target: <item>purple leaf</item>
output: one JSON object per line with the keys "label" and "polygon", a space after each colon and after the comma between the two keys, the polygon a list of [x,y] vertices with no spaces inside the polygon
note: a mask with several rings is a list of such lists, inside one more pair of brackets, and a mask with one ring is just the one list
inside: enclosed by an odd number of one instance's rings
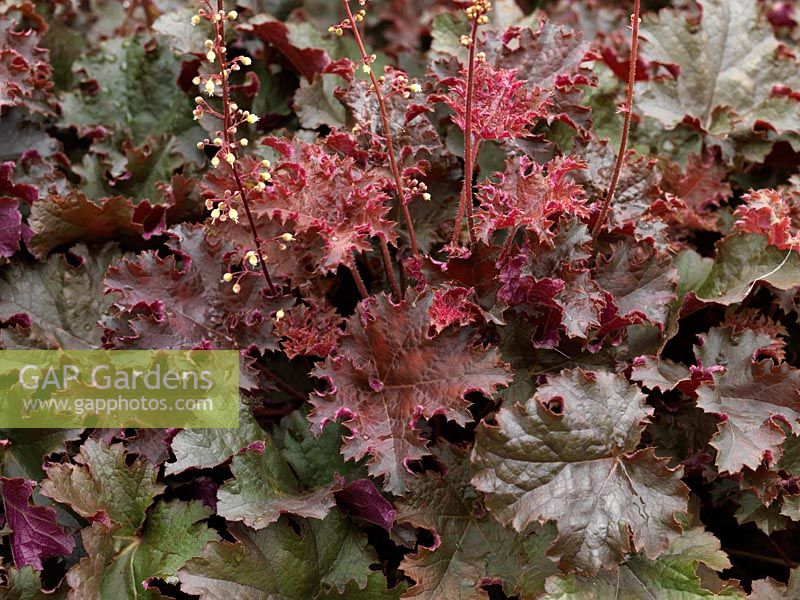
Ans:
{"label": "purple leaf", "polygon": [[11,545],[14,564],[18,567],[29,565],[38,570],[42,570],[42,560],[49,557],[69,554],[74,549],[74,540],[57,523],[55,510],[50,507],[35,506],[29,503],[35,481],[18,478],[0,478],[6,521],[13,532],[11,536]]}
{"label": "purple leaf", "polygon": [[0,257],[8,258],[14,255],[19,248],[19,243],[21,235],[21,216],[18,209],[18,201],[12,198],[0,197]]}
{"label": "purple leaf", "polygon": [[366,521],[379,526],[388,531],[392,528],[396,512],[392,504],[383,497],[371,479],[359,479],[348,484],[335,493],[336,500],[347,507],[351,513],[360,517]]}

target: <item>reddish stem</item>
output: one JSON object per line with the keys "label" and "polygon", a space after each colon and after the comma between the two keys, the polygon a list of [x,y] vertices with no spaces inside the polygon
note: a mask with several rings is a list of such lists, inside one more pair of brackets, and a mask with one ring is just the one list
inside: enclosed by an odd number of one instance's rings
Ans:
{"label": "reddish stem", "polygon": [[[391,135],[390,122],[383,95],[381,91],[379,81],[371,68],[369,74],[372,86],[378,103],[382,121],[391,170],[396,187],[399,204],[408,230],[412,253],[415,257],[419,255],[418,244],[409,209],[406,200],[401,174],[398,166]],[[369,65],[367,53],[355,19],[349,4],[349,0],[342,0],[344,7],[346,11],[351,29],[365,65]]]}
{"label": "reddish stem", "polygon": [[379,235],[379,242],[385,269],[390,286],[392,290],[392,294],[395,300],[398,301],[402,298],[401,292],[391,262],[391,257],[386,239]]}
{"label": "reddish stem", "polygon": [[632,27],[631,50],[629,62],[629,69],[627,85],[626,100],[624,108],[625,114],[623,129],[615,167],[607,194],[596,222],[592,234],[592,242],[596,241],[606,221],[610,207],[613,201],[616,189],[624,163],[631,124],[638,53],[639,35],[640,7],[640,0],[634,0],[634,13],[632,17]]}
{"label": "reddish stem", "polygon": [[474,230],[473,213],[473,176],[477,150],[477,144],[473,149],[473,120],[475,73],[475,49],[477,45],[477,39],[478,19],[475,19],[470,33],[471,41],[469,52],[469,61],[468,72],[465,132],[465,156],[467,161],[465,176],[465,203],[470,241],[474,244],[476,242]]}
{"label": "reddish stem", "polygon": [[[242,200],[251,233],[255,244],[261,270],[271,295],[277,295],[277,289],[272,281],[263,256],[262,249],[263,243],[258,233],[251,209],[250,204],[239,173],[237,164],[233,163],[231,167],[237,188]],[[228,78],[225,73],[226,69],[226,53],[219,51],[217,55],[222,82],[223,99],[223,137],[225,145],[231,150],[233,149],[230,131],[230,95]],[[221,40],[221,44],[225,45],[224,18],[214,21],[217,40]],[[223,0],[217,0],[217,12],[224,11]]]}
{"label": "reddish stem", "polygon": [[354,280],[356,286],[363,300],[369,296],[368,291],[362,277],[358,271],[358,267],[355,261],[355,255],[353,255],[353,266],[349,267],[349,269]]}

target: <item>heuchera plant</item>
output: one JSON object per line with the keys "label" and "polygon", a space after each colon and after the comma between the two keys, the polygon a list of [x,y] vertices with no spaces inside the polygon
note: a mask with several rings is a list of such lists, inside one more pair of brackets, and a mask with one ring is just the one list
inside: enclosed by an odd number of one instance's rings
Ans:
{"label": "heuchera plant", "polygon": [[241,352],[241,425],[236,429],[1,430],[0,439],[2,531],[0,599],[472,600],[800,599],[800,84],[798,3],[754,0],[633,1],[343,0],[128,0],[0,0],[0,349],[233,349]]}

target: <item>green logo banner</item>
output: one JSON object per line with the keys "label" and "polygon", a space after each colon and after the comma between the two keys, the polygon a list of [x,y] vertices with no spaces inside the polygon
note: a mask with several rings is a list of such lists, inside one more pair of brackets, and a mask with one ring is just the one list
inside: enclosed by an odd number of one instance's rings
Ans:
{"label": "green logo banner", "polygon": [[0,350],[0,390],[6,390],[0,397],[0,428],[73,428],[86,427],[109,428],[238,428],[239,410],[239,355],[238,351],[94,350]]}

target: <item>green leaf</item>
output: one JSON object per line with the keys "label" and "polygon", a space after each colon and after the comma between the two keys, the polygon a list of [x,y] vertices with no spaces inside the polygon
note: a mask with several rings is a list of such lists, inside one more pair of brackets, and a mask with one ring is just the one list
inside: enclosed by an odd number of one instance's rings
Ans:
{"label": "green leaf", "polygon": [[575,568],[590,573],[615,567],[627,553],[640,549],[651,559],[663,553],[681,530],[675,518],[687,510],[688,488],[680,481],[681,469],[670,470],[663,460],[656,458],[652,447],[636,451],[644,424],[653,409],[646,406],[644,395],[621,375],[603,372],[587,372],[578,369],[564,371],[548,380],[527,403],[501,409],[496,417],[497,425],[479,424],[472,460],[474,468],[473,486],[487,494],[487,506],[502,523],[512,523],[517,531],[525,531],[534,523],[555,519],[559,534],[549,553],[560,557],[561,568]]}
{"label": "green leaf", "polygon": [[741,302],[752,290],[758,282],[765,282],[780,290],[786,291],[800,285],[800,255],[794,251],[785,251],[769,245],[766,237],[756,234],[737,234],[725,238],[717,244],[717,256],[714,264],[705,280],[697,288],[696,293],[699,299],[724,305],[728,305]]}
{"label": "green leaf", "polygon": [[603,572],[594,577],[575,575],[558,575],[547,580],[545,600],[605,600],[613,598],[629,600],[690,600],[740,598],[744,597],[739,588],[726,586],[718,594],[703,588],[701,580],[697,573],[698,565],[702,564],[718,572],[731,566],[717,539],[700,526],[686,531],[672,542],[668,551],[654,561],[640,555],[633,556],[615,571]]}
{"label": "green leaf", "polygon": [[308,518],[323,519],[335,504],[330,486],[307,492],[302,490],[293,472],[271,439],[267,437],[233,457],[231,468],[234,479],[224,484],[217,492],[217,513],[228,520],[241,521],[255,529],[260,529],[278,520],[281,514],[286,513]]}
{"label": "green leaf", "polygon": [[760,16],[760,8],[755,0],[701,0],[702,16],[699,25],[682,10],[664,10],[657,16],[645,16],[641,34],[647,42],[643,50],[646,59],[663,64],[679,65],[680,71],[676,80],[657,79],[642,85],[644,89],[637,104],[646,115],[657,119],[669,128],[677,126],[687,116],[696,119],[704,130],[722,135],[733,133],[751,134],[757,121],[764,121],[778,132],[797,131],[800,121],[800,104],[787,97],[778,98],[773,92],[777,86],[797,89],[800,85],[800,71],[794,55],[782,50],[768,21]]}
{"label": "green leaf", "polygon": [[362,462],[345,461],[339,451],[344,428],[338,423],[328,423],[318,438],[312,433],[306,417],[300,411],[295,411],[282,420],[279,428],[272,433],[273,439],[299,481],[305,486],[311,488],[324,486],[331,483],[336,472],[349,480],[367,478],[367,471]]}
{"label": "green leaf", "polygon": [[6,570],[7,586],[0,588],[0,600],[62,600],[66,598],[66,588],[62,587],[54,593],[46,593],[42,591],[39,573],[34,570],[31,566],[26,566],[19,569],[11,567]]}
{"label": "green leaf", "polygon": [[240,423],[238,429],[185,429],[179,432],[172,441],[171,448],[176,458],[174,462],[165,462],[165,475],[172,475],[182,472],[190,468],[208,468],[216,466],[224,462],[252,443],[264,439],[264,432],[252,416],[249,406],[243,402],[240,408]]}
{"label": "green leaf", "polygon": [[176,83],[180,72],[181,61],[164,45],[158,45],[151,49],[144,38],[135,36],[126,38],[114,37],[102,43],[96,52],[77,61],[72,69],[79,73],[84,73],[84,80],[96,82],[98,89],[94,96],[79,90],[64,94],[61,104],[63,115],[61,125],[65,127],[76,127],[82,136],[99,126],[112,129],[116,134],[131,138],[138,146],[146,137],[183,131],[193,125],[191,100]]}
{"label": "green leaf", "polygon": [[132,535],[144,522],[147,508],[166,487],[156,483],[157,471],[145,458],[138,458],[128,465],[127,454],[122,444],[109,444],[90,438],[81,446],[80,453],[74,458],[75,464],[52,464],[45,467],[47,478],[42,483],[42,494],[70,506],[80,515],[90,519],[104,512],[112,522],[120,526],[119,535]]}
{"label": "green leaf", "polygon": [[334,97],[334,91],[341,83],[341,77],[329,74],[322,74],[316,76],[312,84],[303,80],[294,97],[294,103],[301,126],[307,129],[316,129],[323,125],[332,128],[343,128],[346,123],[346,112],[344,106]]}
{"label": "green leaf", "polygon": [[198,13],[192,6],[185,6],[161,14],[152,25],[152,30],[169,41],[171,49],[178,54],[189,54],[202,52],[204,48],[204,41],[209,37],[210,26],[204,21],[202,26],[194,26],[191,22],[192,17]]}
{"label": "green leaf", "polygon": [[66,440],[78,438],[82,430],[78,429],[0,429],[0,438],[10,442],[0,450],[0,464],[2,464],[2,476],[11,478],[16,477],[39,481],[44,477],[45,472],[42,466],[42,458],[54,452],[65,450],[64,444]]}
{"label": "green leaf", "polygon": [[216,539],[217,535],[205,525],[197,522],[211,515],[211,510],[205,507],[197,500],[189,503],[174,501],[167,503],[158,503],[148,516],[142,530],[133,536],[123,535],[118,527],[97,522],[82,532],[83,544],[88,555],[67,573],[67,581],[75,597],[84,600],[100,600],[121,599],[154,600],[162,598],[157,591],[145,589],[143,584],[154,577],[164,578],[173,577],[186,561],[200,554],[204,545],[208,542]]}
{"label": "green leaf", "polygon": [[431,51],[434,53],[444,57],[455,56],[463,63],[467,62],[469,51],[461,44],[460,37],[468,33],[470,26],[466,17],[463,13],[459,12],[455,14],[449,13],[441,13],[434,18],[432,28],[432,34]]}
{"label": "green leaf", "polygon": [[374,572],[369,575],[366,587],[360,589],[354,581],[347,582],[344,591],[332,590],[324,591],[316,597],[316,600],[398,600],[402,597],[409,597],[404,595],[407,586],[404,582],[393,588],[388,588],[386,579],[380,572]]}
{"label": "green leaf", "polygon": [[100,347],[102,332],[96,323],[114,300],[113,296],[104,296],[103,277],[108,266],[119,258],[120,252],[114,244],[90,251],[84,244],[72,247],[71,254],[79,258],[81,262],[70,260],[64,255],[53,255],[43,265],[20,260],[0,270],[0,322],[18,314],[28,315],[32,323],[26,340],[18,337],[9,341],[0,333],[0,345],[4,344],[10,349],[12,341],[17,348],[33,347],[83,349]]}
{"label": "green leaf", "polygon": [[368,566],[376,559],[367,546],[366,539],[335,509],[323,521],[305,520],[299,522],[296,527],[285,517],[269,527],[255,532],[241,526],[231,526],[230,530],[238,542],[214,542],[205,547],[202,557],[191,560],[178,574],[184,592],[198,595],[203,600],[309,600],[321,592],[342,592],[351,579],[360,588],[365,586],[371,573]]}
{"label": "green leaf", "polygon": [[123,195],[137,201],[148,199],[153,204],[164,204],[164,193],[159,189],[160,185],[169,182],[175,171],[198,156],[193,148],[191,156],[181,153],[180,140],[172,136],[165,136],[149,137],[139,146],[134,146],[126,141],[122,142],[118,150],[113,144],[95,144],[92,148],[92,152],[86,155],[81,165],[74,166],[73,170],[82,177],[84,181],[80,188],[90,198],[98,200],[111,196]]}

